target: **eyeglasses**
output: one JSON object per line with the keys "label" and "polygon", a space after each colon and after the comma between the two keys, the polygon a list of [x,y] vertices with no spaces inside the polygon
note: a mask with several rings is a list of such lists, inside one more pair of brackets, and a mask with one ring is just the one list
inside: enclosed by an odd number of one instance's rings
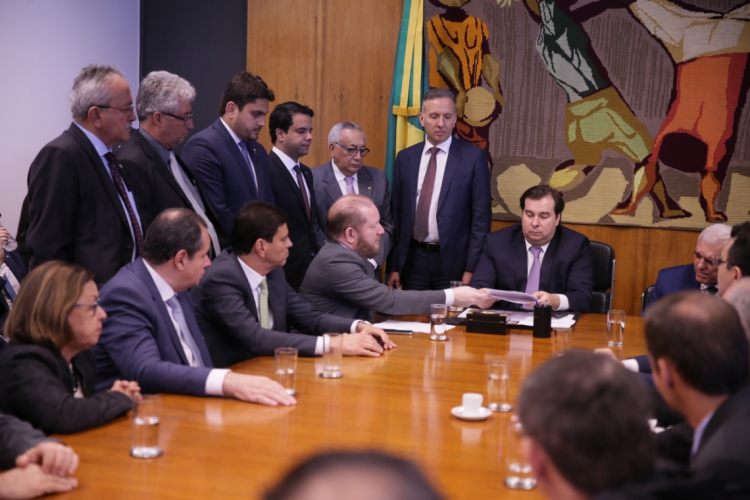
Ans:
{"label": "eyeglasses", "polygon": [[92,316],[96,316],[97,308],[101,307],[100,306],[100,299],[97,299],[93,304],[89,304],[77,303],[74,304],[74,307],[78,307],[91,308],[92,312]]}
{"label": "eyeglasses", "polygon": [[367,148],[364,148],[360,149],[353,147],[349,148],[344,146],[337,142],[333,143],[337,145],[348,152],[349,156],[353,156],[352,157],[356,156],[357,152],[359,152],[361,157],[363,158],[371,151]]}
{"label": "eyeglasses", "polygon": [[723,260],[720,258],[716,258],[712,259],[715,264],[712,264],[716,267],[722,264],[726,264],[728,268],[730,267],[734,267],[735,265],[727,261]]}
{"label": "eyeglasses", "polygon": [[705,262],[713,267],[716,267],[721,264],[725,262],[720,259],[721,258],[715,257],[707,257],[702,255],[697,252],[694,252],[694,256],[697,261],[703,260]]}
{"label": "eyeglasses", "polygon": [[134,107],[132,104],[128,106],[120,108],[121,107],[116,107],[105,105],[98,105],[94,104],[96,105],[92,105],[92,107],[98,107],[101,109],[112,109],[117,110],[129,115],[130,114],[134,112]]}
{"label": "eyeglasses", "polygon": [[183,116],[180,116],[165,112],[159,112],[162,114],[176,119],[182,121],[185,125],[189,121],[193,119],[193,112],[190,112]]}

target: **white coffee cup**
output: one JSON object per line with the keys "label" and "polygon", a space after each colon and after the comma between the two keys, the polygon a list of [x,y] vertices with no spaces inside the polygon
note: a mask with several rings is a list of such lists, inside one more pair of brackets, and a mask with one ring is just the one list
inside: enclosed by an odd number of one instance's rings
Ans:
{"label": "white coffee cup", "polygon": [[483,395],[478,393],[464,393],[462,401],[463,411],[463,415],[478,415],[482,406],[483,399]]}

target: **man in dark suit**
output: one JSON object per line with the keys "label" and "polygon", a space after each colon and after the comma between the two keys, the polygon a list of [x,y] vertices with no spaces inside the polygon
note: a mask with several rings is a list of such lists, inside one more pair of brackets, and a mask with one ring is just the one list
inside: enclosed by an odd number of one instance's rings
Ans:
{"label": "man in dark suit", "polygon": [[685,416],[693,431],[693,438],[690,463],[694,470],[726,469],[745,470],[736,480],[746,479],[750,468],[750,390],[748,379],[750,372],[750,352],[748,341],[737,313],[732,306],[716,297],[691,291],[682,291],[664,298],[655,304],[645,315],[645,334],[655,385],[669,406]]}
{"label": "man in dark suit", "polygon": [[276,106],[269,119],[269,130],[274,146],[270,155],[270,177],[276,204],[287,213],[289,234],[293,245],[290,251],[284,270],[287,281],[294,290],[298,291],[308,267],[316,253],[325,241],[325,236],[319,225],[316,213],[316,200],[312,171],[298,160],[307,154],[312,140],[312,124],[313,110],[306,106],[293,102],[286,102]]}
{"label": "man in dark suit", "polygon": [[189,209],[166,209],[156,217],[148,231],[141,258],[123,268],[101,291],[101,306],[108,314],[96,350],[97,358],[97,391],[107,390],[114,381],[126,377],[137,382],[145,393],[162,392],[195,395],[231,396],[241,400],[271,405],[288,405],[297,403],[279,384],[267,378],[236,373],[223,369],[214,369],[203,337],[197,324],[191,298],[187,290],[198,283],[211,262],[208,256],[210,241],[203,219]]}
{"label": "man in dark suit", "polygon": [[724,245],[730,237],[731,226],[723,224],[712,224],[703,230],[698,237],[694,252],[694,263],[666,268],[659,271],[655,286],[652,292],[647,308],[662,297],[683,290],[699,290],[714,294],[717,292],[717,279],[718,267],[714,262],[719,256]]}
{"label": "man in dark suit", "polygon": [[363,159],[369,152],[364,131],[357,125],[351,122],[340,122],[332,128],[328,136],[328,148],[331,155],[331,161],[312,170],[316,202],[317,218],[322,231],[326,232],[326,218],[331,205],[342,196],[348,194],[359,194],[369,197],[377,207],[380,215],[380,224],[385,232],[380,238],[380,251],[370,261],[375,269],[383,265],[393,245],[393,223],[391,214],[389,184],[383,171],[373,167],[362,165]]}
{"label": "man in dark suit", "polygon": [[[6,251],[3,246],[6,241],[8,241],[10,234],[6,228],[0,226],[0,336],[3,335],[4,325],[16,296],[20,288],[20,284],[28,272],[22,258],[16,251]],[[5,342],[1,338],[0,343]]]}
{"label": "man in dark suit", "polygon": [[733,283],[740,280],[744,277],[750,276],[750,221],[746,221],[732,227],[729,240],[725,244],[721,251],[720,257],[717,263],[718,267],[717,279],[718,295],[724,297]]}
{"label": "man in dark suit", "polygon": [[130,87],[119,71],[109,66],[89,66],[82,69],[74,83],[71,95],[71,105],[74,122],[63,134],[42,148],[30,167],[28,177],[28,198],[29,224],[26,242],[32,254],[30,265],[31,270],[45,261],[57,259],[81,265],[92,271],[99,286],[106,282],[123,266],[137,257],[143,242],[143,226],[127,174],[111,152],[111,147],[130,138],[130,124],[135,118]]}
{"label": "man in dark suit", "polygon": [[467,286],[441,290],[400,290],[389,287],[376,279],[373,267],[369,260],[379,254],[380,240],[385,233],[379,221],[382,216],[371,199],[362,195],[350,194],[340,198],[332,205],[327,217],[329,239],[311,263],[299,292],[315,307],[324,312],[348,318],[373,321],[376,312],[384,314],[420,314],[428,312],[431,304],[442,304],[465,307],[487,299],[487,295]]}
{"label": "man in dark suit", "polygon": [[265,125],[265,117],[268,113],[270,101],[275,99],[274,93],[260,77],[244,70],[233,77],[224,89],[219,109],[220,117],[209,127],[195,134],[184,147],[182,157],[197,179],[217,214],[225,235],[231,234],[233,217],[245,202],[253,200],[274,201],[268,174],[268,159],[266,151],[257,140],[259,133]]}
{"label": "man in dark suit", "polygon": [[[560,225],[564,202],[558,191],[546,185],[539,185],[527,189],[520,198],[520,205],[523,210],[521,223],[495,232],[487,236],[484,249],[470,284],[475,287],[524,292],[534,295],[540,303],[549,305],[555,310],[588,311],[593,285],[593,268],[591,260],[589,240],[583,235]],[[489,307],[495,301],[491,300],[478,304],[482,307]],[[502,307],[514,307],[510,304],[502,302]]]}
{"label": "man in dark suit", "polygon": [[490,230],[491,218],[491,198],[488,159],[484,150],[451,136],[457,119],[454,94],[448,89],[431,89],[425,94],[419,119],[425,130],[426,141],[401,151],[397,156],[393,176],[392,210],[394,226],[394,247],[388,259],[388,283],[392,288],[402,284],[404,289],[425,290],[438,290],[448,288],[451,281],[469,282],[479,260],[482,244]]}
{"label": "man in dark suit", "polygon": [[149,73],[141,82],[136,100],[140,129],[132,131],[130,140],[117,146],[114,151],[126,170],[131,170],[137,203],[148,222],[143,222],[146,229],[153,218],[167,208],[187,208],[196,212],[206,223],[212,243],[212,255],[217,255],[228,242],[213,206],[197,183],[191,171],[174,151],[175,147],[184,141],[193,126],[192,115],[192,103],[195,98],[195,90],[190,83],[176,75],[163,71]]}
{"label": "man in dark suit", "polygon": [[[286,259],[291,244],[284,211],[273,205],[258,201],[245,204],[235,218],[232,236],[232,249],[224,251],[207,271],[200,284],[191,291],[199,324],[204,334],[211,357],[216,366],[224,367],[261,355],[273,355],[276,347],[294,347],[303,355],[311,356],[323,353],[323,338],[319,336],[327,332],[352,332],[344,337],[343,354],[353,355],[378,356],[384,351],[373,337],[380,338],[387,348],[393,347],[384,332],[362,321],[355,321],[321,313],[293,291],[286,281],[281,267]],[[303,331],[313,335],[287,333],[287,320]]]}

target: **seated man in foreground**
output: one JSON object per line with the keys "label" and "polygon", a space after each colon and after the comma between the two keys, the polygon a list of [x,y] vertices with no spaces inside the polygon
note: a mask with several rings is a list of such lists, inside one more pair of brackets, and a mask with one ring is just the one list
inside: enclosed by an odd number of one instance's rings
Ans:
{"label": "seated man in foreground", "polygon": [[[254,201],[245,204],[235,217],[232,234],[232,249],[223,251],[206,272],[199,285],[191,290],[199,325],[204,334],[211,357],[216,366],[224,367],[261,355],[273,355],[276,347],[295,347],[301,354],[310,356],[323,353],[323,337],[317,336],[327,332],[352,332],[344,337],[344,355],[379,356],[384,350],[373,337],[379,338],[386,348],[394,347],[383,331],[361,321],[353,321],[320,312],[299,296],[287,283],[282,269],[293,243],[289,238],[285,212],[278,207],[264,202]],[[287,320],[300,329],[313,335],[287,333]]]}
{"label": "seated man in foreground", "polygon": [[[555,310],[568,310],[584,312],[588,310],[593,288],[593,270],[588,237],[560,225],[561,216],[565,203],[558,191],[546,185],[538,185],[527,189],[520,198],[520,204],[523,211],[521,223],[489,234],[472,279],[470,285],[476,288],[489,288],[501,290],[524,292],[535,296],[539,303],[549,305]],[[479,304],[482,308],[490,307],[497,299],[490,299]],[[501,302],[501,308],[514,308],[512,304]]]}
{"label": "seated man in foreground", "polygon": [[95,348],[97,356],[97,391],[107,390],[116,379],[136,380],[145,393],[173,393],[195,395],[231,396],[241,400],[276,406],[297,404],[295,399],[286,393],[282,386],[268,378],[235,373],[225,369],[214,369],[206,344],[197,323],[188,289],[196,285],[211,262],[208,256],[210,241],[205,222],[196,213],[184,208],[166,210],[156,217],[147,233],[140,258],[120,270],[100,291],[101,305],[107,313],[99,343]]}
{"label": "seated man in foreground", "polygon": [[387,286],[375,278],[373,267],[368,260],[378,254],[380,247],[380,238],[384,231],[380,223],[380,213],[371,199],[361,195],[351,194],[339,198],[329,209],[327,220],[327,241],[310,265],[300,288],[300,294],[316,308],[327,313],[353,319],[372,320],[376,312],[383,314],[424,314],[431,304],[444,304],[465,307],[486,299],[487,295],[470,287],[441,290],[400,290]]}

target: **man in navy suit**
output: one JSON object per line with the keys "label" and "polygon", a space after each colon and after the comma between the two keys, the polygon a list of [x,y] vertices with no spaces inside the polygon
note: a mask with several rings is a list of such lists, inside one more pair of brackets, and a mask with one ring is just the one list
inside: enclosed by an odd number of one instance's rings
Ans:
{"label": "man in navy suit", "polygon": [[162,392],[195,395],[231,396],[241,400],[271,405],[289,405],[297,403],[279,384],[267,378],[235,373],[225,369],[214,369],[205,341],[197,323],[188,289],[197,284],[211,262],[209,258],[210,241],[205,222],[196,213],[184,208],[166,210],[156,217],[147,233],[141,258],[123,268],[101,290],[101,307],[108,313],[97,348],[97,391],[106,390],[113,382],[126,376],[137,381],[145,392],[154,393]]}
{"label": "man in navy suit", "polygon": [[669,294],[684,290],[700,290],[714,295],[717,291],[717,286],[718,265],[714,262],[720,255],[723,247],[730,237],[731,227],[725,224],[713,224],[704,229],[699,235],[694,252],[694,263],[666,268],[659,271],[656,283],[646,308],[661,298]]}
{"label": "man in navy suit", "polygon": [[[2,335],[4,330],[4,325],[15,298],[20,288],[20,284],[27,273],[26,267],[20,255],[15,251],[8,252],[4,250],[3,245],[9,238],[10,234],[6,228],[0,226],[0,335]],[[0,343],[4,340],[0,339]]]}
{"label": "man in navy suit", "polygon": [[485,151],[462,140],[451,137],[457,118],[454,94],[446,89],[431,89],[425,94],[419,119],[425,130],[426,141],[403,150],[397,156],[393,176],[392,212],[395,244],[387,261],[389,286],[417,290],[441,290],[449,287],[451,281],[469,282],[478,262],[484,240],[490,230],[491,218],[491,198],[488,159]]}
{"label": "man in navy suit", "polygon": [[[501,290],[525,292],[534,295],[540,303],[549,305],[555,310],[587,311],[593,288],[593,270],[588,237],[560,225],[561,216],[565,203],[558,191],[546,185],[538,185],[527,189],[520,198],[520,205],[523,210],[521,223],[495,232],[487,236],[483,252],[470,285],[479,288],[492,288]],[[478,305],[488,308],[495,300],[488,300]],[[512,305],[502,302],[503,309]]]}
{"label": "man in navy suit", "polygon": [[195,134],[184,147],[182,158],[197,178],[215,210],[225,234],[231,234],[233,218],[245,202],[255,200],[274,202],[268,174],[268,159],[266,151],[257,140],[259,133],[265,125],[265,117],[268,113],[270,101],[275,99],[274,93],[259,76],[243,71],[234,76],[223,92],[219,111],[221,116],[209,127]]}

